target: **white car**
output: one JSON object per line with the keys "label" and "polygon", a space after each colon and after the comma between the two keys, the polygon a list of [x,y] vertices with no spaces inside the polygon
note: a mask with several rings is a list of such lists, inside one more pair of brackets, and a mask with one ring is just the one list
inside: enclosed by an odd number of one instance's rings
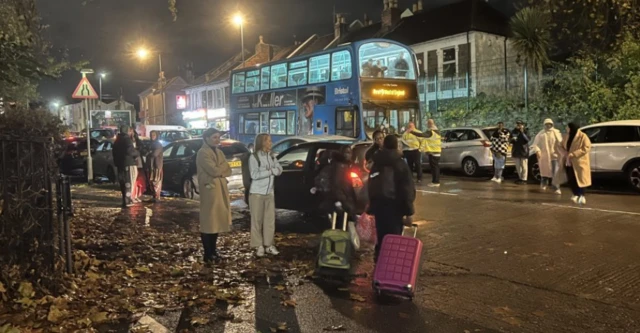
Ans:
{"label": "white car", "polygon": [[286,138],[279,141],[273,145],[272,150],[276,155],[281,153],[287,149],[293,146],[301,143],[322,141],[348,144],[353,143],[357,141],[356,139],[344,136],[332,135],[309,135],[305,136],[295,136]]}
{"label": "white car", "polygon": [[[593,175],[603,176],[624,177],[625,179],[633,189],[640,192],[640,120],[625,120],[600,123],[582,127],[581,130],[590,138],[592,145],[590,154],[591,170]],[[531,171],[534,178],[539,180],[539,169],[537,165],[537,160],[535,154],[530,159]]]}

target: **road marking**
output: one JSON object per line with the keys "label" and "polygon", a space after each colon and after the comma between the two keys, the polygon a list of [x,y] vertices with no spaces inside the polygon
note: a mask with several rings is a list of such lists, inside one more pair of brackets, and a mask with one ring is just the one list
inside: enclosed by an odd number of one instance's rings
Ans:
{"label": "road marking", "polygon": [[627,214],[630,215],[639,215],[640,217],[640,213],[636,212],[632,212],[613,210],[599,209],[595,208],[581,207],[565,205],[552,204],[548,203],[542,203],[542,205],[547,206],[565,208],[575,209],[582,210],[595,211],[609,213]]}
{"label": "road marking", "polygon": [[417,192],[425,193],[430,194],[436,194],[452,196],[458,196],[458,194],[442,192],[435,191],[417,190]]}

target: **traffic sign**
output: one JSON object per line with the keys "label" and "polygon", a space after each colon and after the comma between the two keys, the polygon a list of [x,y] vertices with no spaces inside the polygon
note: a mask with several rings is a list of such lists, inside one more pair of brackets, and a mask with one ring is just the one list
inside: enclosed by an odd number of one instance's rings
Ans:
{"label": "traffic sign", "polygon": [[77,99],[98,99],[99,97],[95,90],[92,86],[89,81],[86,77],[83,77],[74,92],[72,96],[72,98]]}

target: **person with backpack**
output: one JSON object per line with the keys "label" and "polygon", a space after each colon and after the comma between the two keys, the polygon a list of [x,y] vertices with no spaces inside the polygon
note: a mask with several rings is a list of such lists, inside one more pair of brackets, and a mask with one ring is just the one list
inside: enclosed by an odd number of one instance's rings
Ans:
{"label": "person with backpack", "polygon": [[353,152],[350,146],[345,145],[341,147],[338,152],[334,152],[332,161],[333,165],[332,189],[335,209],[339,212],[347,213],[349,217],[349,221],[356,221],[356,211],[357,199],[351,177]]}
{"label": "person with backpack", "polygon": [[370,202],[368,213],[375,217],[377,232],[377,244],[375,250],[375,258],[377,259],[384,236],[391,234],[401,235],[405,225],[411,225],[416,195],[415,185],[410,168],[403,160],[402,155],[398,148],[398,138],[393,135],[387,135],[383,143],[383,150],[376,154],[373,159],[373,166],[370,172],[368,184],[368,191]]}
{"label": "person with backpack", "polygon": [[271,151],[272,145],[272,141],[269,134],[263,133],[257,135],[255,141],[255,151],[249,158],[249,167],[251,178],[251,183],[249,189],[249,204],[251,219],[251,237],[250,246],[256,249],[256,256],[263,257],[265,253],[278,256],[279,252],[273,243],[275,231],[275,209],[274,186],[274,178],[281,175],[283,170],[280,164]]}

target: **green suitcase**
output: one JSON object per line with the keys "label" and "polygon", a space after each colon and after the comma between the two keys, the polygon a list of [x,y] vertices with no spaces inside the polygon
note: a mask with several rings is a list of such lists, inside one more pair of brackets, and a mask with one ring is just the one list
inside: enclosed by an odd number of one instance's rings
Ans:
{"label": "green suitcase", "polygon": [[351,267],[352,243],[350,239],[350,234],[347,230],[347,215],[345,212],[343,223],[343,230],[336,229],[336,224],[337,214],[333,212],[332,221],[332,229],[322,233],[317,265],[321,274],[349,274]]}

